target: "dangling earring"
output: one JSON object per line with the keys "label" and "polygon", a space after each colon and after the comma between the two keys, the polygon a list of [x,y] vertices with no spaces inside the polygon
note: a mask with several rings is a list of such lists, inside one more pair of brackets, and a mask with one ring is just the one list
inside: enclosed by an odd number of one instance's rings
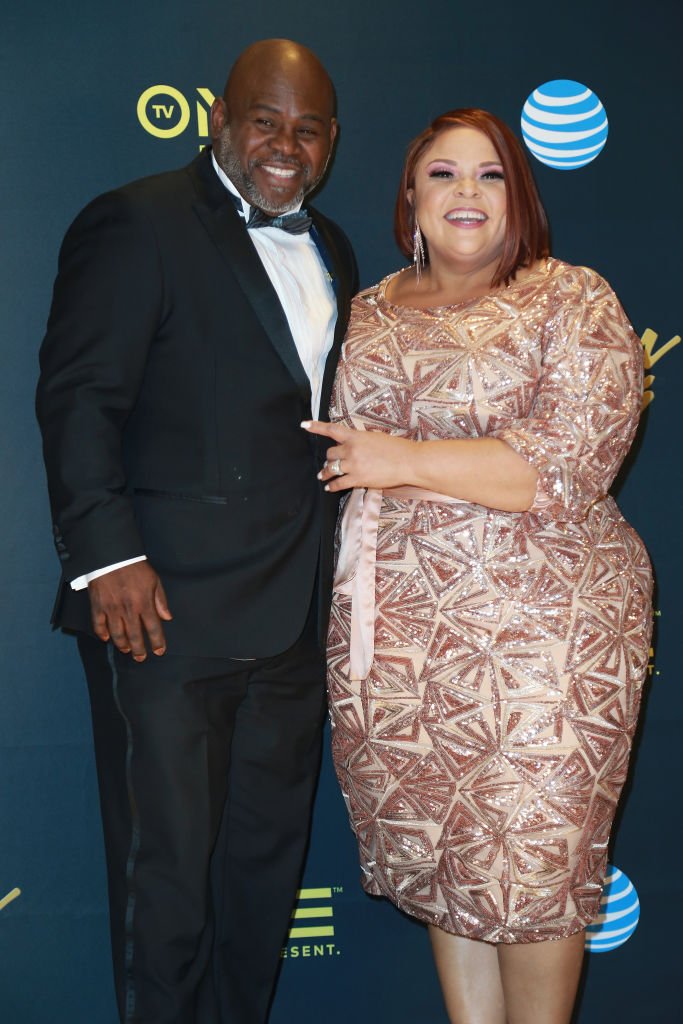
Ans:
{"label": "dangling earring", "polygon": [[413,237],[413,263],[415,267],[417,283],[419,284],[421,277],[421,272],[425,265],[425,253],[422,235],[419,224],[415,219],[415,227]]}

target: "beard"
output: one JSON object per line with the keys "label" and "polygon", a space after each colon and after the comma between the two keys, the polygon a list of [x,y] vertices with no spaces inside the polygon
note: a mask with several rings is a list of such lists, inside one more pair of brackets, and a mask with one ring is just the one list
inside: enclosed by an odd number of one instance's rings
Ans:
{"label": "beard", "polygon": [[[291,211],[300,205],[307,194],[313,190],[322,178],[326,168],[314,179],[310,178],[310,168],[290,158],[284,158],[276,152],[266,161],[251,160],[245,170],[233,146],[229,126],[225,125],[213,143],[216,160],[241,194],[246,198],[250,205],[257,207],[268,214],[277,215]],[[279,202],[275,199],[269,199],[261,192],[252,176],[253,168],[267,162],[271,165],[296,166],[302,170],[304,175],[304,183],[294,197],[284,202]]]}

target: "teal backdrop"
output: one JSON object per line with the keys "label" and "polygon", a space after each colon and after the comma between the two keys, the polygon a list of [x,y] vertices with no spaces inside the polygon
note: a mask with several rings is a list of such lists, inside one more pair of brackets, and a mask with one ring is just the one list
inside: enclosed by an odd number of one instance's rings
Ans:
{"label": "teal backdrop", "polygon": [[[0,590],[0,1018],[4,1024],[116,1024],[108,945],[103,855],[85,686],[72,640],[50,631],[48,621],[58,573],[33,408],[38,349],[46,320],[60,239],[73,216],[94,195],[131,179],[190,162],[206,137],[206,112],[233,59],[250,41],[270,36],[289,36],[314,48],[337,85],[341,131],[334,167],[316,203],[344,226],[354,243],[366,286],[402,263],[391,232],[393,200],[406,144],[435,115],[454,106],[482,106],[496,112],[519,133],[521,108],[532,90],[554,79],[576,80],[597,93],[609,118],[608,142],[598,157],[584,168],[562,172],[531,161],[552,222],[554,255],[598,269],[614,286],[645,346],[649,399],[632,459],[617,483],[619,505],[649,546],[657,577],[657,619],[645,708],[631,774],[609,857],[633,885],[619,907],[641,907],[615,919],[616,949],[589,953],[577,1020],[584,1024],[676,1024],[681,1018],[679,926],[683,923],[682,825],[681,820],[683,689],[680,684],[681,490],[680,444],[683,311],[681,273],[681,7],[678,0],[541,2],[434,0],[347,0],[342,4],[313,4],[308,0],[232,2],[28,0],[3,7],[0,52],[2,138],[0,435],[2,572]],[[271,1024],[445,1023],[425,929],[360,891],[354,843],[326,756],[319,791],[303,892],[287,948]]]}

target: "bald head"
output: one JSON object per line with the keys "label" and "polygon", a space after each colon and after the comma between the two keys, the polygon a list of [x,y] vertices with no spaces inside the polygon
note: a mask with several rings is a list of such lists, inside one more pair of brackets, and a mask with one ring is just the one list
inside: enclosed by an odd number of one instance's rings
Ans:
{"label": "bald head", "polygon": [[223,97],[229,111],[232,104],[240,102],[245,92],[251,90],[256,82],[263,79],[276,78],[311,89],[323,100],[329,103],[329,118],[335,115],[336,100],[333,84],[327,72],[316,55],[305,46],[287,39],[267,39],[256,42],[245,49],[235,62],[230,72],[224,91]]}
{"label": "bald head", "polygon": [[231,70],[222,98],[217,98],[212,105],[211,120],[214,153],[218,162],[243,197],[250,203],[272,214],[285,212],[298,206],[305,195],[316,186],[324,174],[337,132],[334,89],[328,74],[314,53],[300,44],[285,39],[268,39],[253,44],[242,53]]}

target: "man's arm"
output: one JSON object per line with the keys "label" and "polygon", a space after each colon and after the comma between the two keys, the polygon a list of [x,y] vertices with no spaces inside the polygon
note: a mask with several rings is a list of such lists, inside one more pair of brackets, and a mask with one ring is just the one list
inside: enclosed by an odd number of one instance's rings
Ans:
{"label": "man's arm", "polygon": [[[122,447],[122,431],[138,396],[149,351],[162,315],[163,283],[160,256],[152,226],[123,193],[110,193],[94,201],[79,215],[64,239],[47,332],[40,353],[41,372],[37,395],[37,412],[43,435],[44,454],[58,550],[66,577],[73,579],[100,567],[136,558],[144,548],[125,487]],[[164,647],[160,617],[170,618],[157,575],[146,562],[123,567],[89,584],[95,630],[102,639],[111,637],[122,651],[132,650],[137,658],[143,655],[138,638],[143,629],[149,634],[153,650]]]}

